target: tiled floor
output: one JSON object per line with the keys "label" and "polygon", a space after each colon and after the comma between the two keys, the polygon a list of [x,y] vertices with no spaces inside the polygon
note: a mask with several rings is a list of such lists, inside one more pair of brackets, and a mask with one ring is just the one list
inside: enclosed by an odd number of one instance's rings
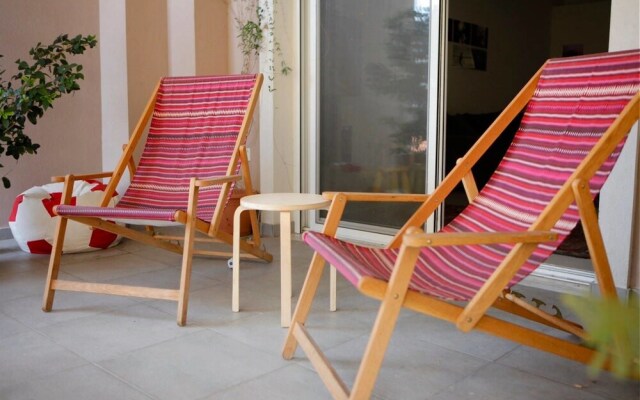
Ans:
{"label": "tiled floor", "polygon": [[[43,313],[40,308],[48,257],[28,255],[18,250],[13,241],[0,241],[0,399],[249,399],[328,399],[328,393],[300,350],[292,361],[282,360],[280,352],[285,330],[279,327],[279,267],[277,239],[266,239],[266,246],[276,256],[272,264],[244,263],[241,275],[241,313],[231,313],[231,273],[224,260],[195,259],[188,326],[181,328],[175,324],[175,303],[63,292],[57,294],[53,313]],[[605,373],[594,380],[589,379],[584,366],[477,333],[461,334],[450,325],[409,312],[403,312],[379,377],[374,395],[376,399],[544,399],[638,400],[640,390],[637,382],[617,382]],[[376,302],[362,297],[342,280],[338,287],[339,312],[328,312],[328,286],[325,278],[313,315],[307,325],[345,380],[351,384],[375,314]],[[126,241],[107,251],[64,256],[62,274],[66,278],[175,287],[179,274],[179,256]],[[310,253],[303,243],[294,242],[294,294],[301,287]],[[521,292],[543,296],[539,290],[522,287]]]}

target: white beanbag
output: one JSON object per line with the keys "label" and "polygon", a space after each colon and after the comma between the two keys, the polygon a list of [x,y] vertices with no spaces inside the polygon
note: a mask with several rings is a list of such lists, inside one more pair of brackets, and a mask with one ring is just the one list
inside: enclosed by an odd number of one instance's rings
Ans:
{"label": "white beanbag", "polygon": [[[31,188],[16,197],[9,220],[9,225],[14,238],[23,251],[35,254],[47,254],[51,253],[58,218],[53,215],[53,207],[60,204],[62,195],[63,183],[54,183]],[[74,222],[68,221],[63,248],[63,253],[90,251],[108,248],[118,243],[120,239],[117,235]],[[102,199],[106,185],[97,181],[75,181],[70,205],[98,206]],[[113,206],[118,198],[116,193],[110,202],[109,206]]]}

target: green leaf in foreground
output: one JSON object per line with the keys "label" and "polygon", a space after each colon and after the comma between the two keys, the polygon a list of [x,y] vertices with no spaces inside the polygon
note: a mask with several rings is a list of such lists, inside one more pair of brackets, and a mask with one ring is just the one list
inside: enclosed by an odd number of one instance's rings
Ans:
{"label": "green leaf in foreground", "polygon": [[639,299],[634,296],[626,303],[617,299],[607,299],[593,296],[585,297],[567,296],[562,297],[565,304],[576,313],[588,335],[587,343],[595,348],[597,352],[589,367],[590,374],[594,376],[604,367],[606,361],[610,358],[611,364],[611,371],[616,378],[623,379],[640,375],[640,312]]}

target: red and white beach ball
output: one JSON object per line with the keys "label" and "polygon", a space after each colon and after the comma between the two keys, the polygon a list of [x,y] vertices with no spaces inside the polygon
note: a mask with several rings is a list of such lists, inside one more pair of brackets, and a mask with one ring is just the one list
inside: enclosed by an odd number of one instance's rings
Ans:
{"label": "red and white beach ball", "polygon": [[[15,240],[23,251],[35,254],[51,254],[58,219],[53,212],[53,207],[60,204],[62,195],[63,183],[53,183],[31,188],[16,197],[9,220],[9,225]],[[67,226],[63,249],[64,253],[91,251],[108,248],[118,243],[120,239],[117,235],[69,220]],[[98,181],[76,181],[73,188],[71,205],[97,206],[101,203],[106,185]],[[114,194],[108,206],[114,206],[118,195]]]}

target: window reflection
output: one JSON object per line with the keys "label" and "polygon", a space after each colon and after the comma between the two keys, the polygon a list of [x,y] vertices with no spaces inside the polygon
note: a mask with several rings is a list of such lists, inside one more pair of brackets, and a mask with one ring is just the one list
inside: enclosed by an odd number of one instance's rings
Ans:
{"label": "window reflection", "polygon": [[[355,1],[323,0],[320,4],[320,129],[319,133],[320,191],[347,191],[424,193],[426,181],[428,49],[430,12],[427,1],[399,1],[395,0]],[[413,210],[414,206],[400,205],[395,208],[386,205],[381,210],[370,204],[347,209],[346,218],[351,221],[386,226],[399,226]]]}

